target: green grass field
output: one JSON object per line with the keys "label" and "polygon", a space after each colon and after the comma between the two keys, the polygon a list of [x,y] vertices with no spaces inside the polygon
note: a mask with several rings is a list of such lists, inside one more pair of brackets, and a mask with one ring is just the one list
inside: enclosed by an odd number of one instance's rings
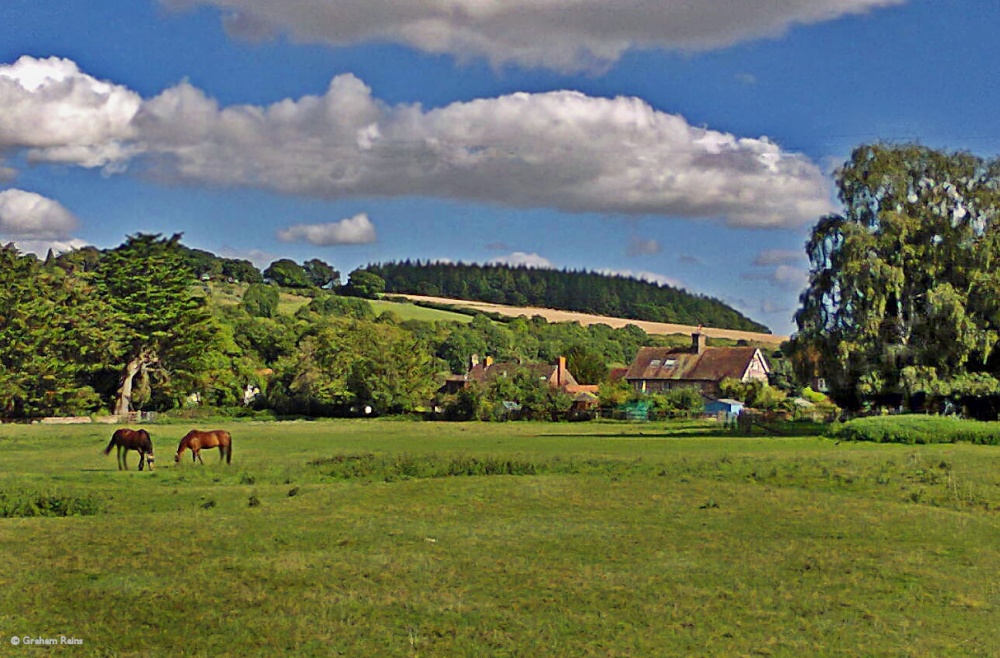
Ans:
{"label": "green grass field", "polygon": [[[367,300],[371,305],[376,315],[389,311],[395,314],[401,321],[412,320],[431,322],[447,322],[470,323],[473,317],[466,314],[422,307],[411,303],[383,300]],[[213,283],[208,284],[213,302],[218,305],[229,306],[239,304],[246,289],[247,284]],[[294,294],[283,290],[279,295],[279,313],[292,316],[300,308],[306,305],[312,300],[308,297]],[[203,294],[204,287],[200,284],[195,291],[199,295]]]}
{"label": "green grass field", "polygon": [[409,303],[398,302],[383,300],[368,300],[377,315],[386,311],[393,312],[401,321],[412,320],[431,322],[456,322],[464,324],[472,322],[472,316],[466,314],[424,307]]}
{"label": "green grass field", "polygon": [[[174,447],[188,425],[149,425],[159,457],[154,473],[116,468],[115,457],[101,454],[113,428],[101,425],[0,427],[0,593],[0,655],[20,655],[32,649],[12,646],[10,636],[83,639],[73,655],[621,656],[1000,656],[1000,449],[962,444],[921,446],[850,444],[819,438],[745,439],[711,435],[710,426],[691,424],[444,424],[394,420],[225,424],[234,436],[233,464],[219,464],[217,452],[204,454],[206,465],[173,462]],[[59,514],[67,505],[80,516],[27,516],[34,513]]]}

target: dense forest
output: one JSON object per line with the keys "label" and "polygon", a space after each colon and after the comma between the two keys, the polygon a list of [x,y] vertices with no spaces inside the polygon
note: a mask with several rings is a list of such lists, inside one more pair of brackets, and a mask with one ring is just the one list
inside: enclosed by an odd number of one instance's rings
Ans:
{"label": "dense forest", "polygon": [[222,258],[181,245],[180,237],[137,234],[113,249],[86,248],[39,259],[10,245],[0,248],[0,418],[14,420],[63,415],[124,414],[137,411],[186,413],[208,408],[224,413],[281,416],[351,415],[365,408],[376,414],[394,414],[440,406],[453,418],[491,418],[506,400],[516,400],[535,417],[557,417],[571,402],[527,374],[512,377],[497,389],[443,399],[438,390],[449,374],[465,373],[473,354],[521,364],[552,363],[562,355],[581,384],[607,384],[610,367],[627,365],[643,345],[687,344],[689,337],[653,337],[636,327],[550,323],[540,317],[495,321],[481,314],[463,322],[445,314],[434,320],[400,319],[391,303],[376,307],[368,299],[382,286],[379,277],[362,269],[352,272],[344,285],[334,267],[317,259],[301,264],[282,258],[262,272],[246,261]]}
{"label": "dense forest", "polygon": [[611,276],[592,272],[531,268],[522,266],[463,264],[403,261],[371,265],[364,269],[384,280],[386,292],[440,296],[516,306],[532,306],[649,321],[695,325],[769,333],[768,328],[746,317],[717,299],[689,293],[683,290],[623,276]]}

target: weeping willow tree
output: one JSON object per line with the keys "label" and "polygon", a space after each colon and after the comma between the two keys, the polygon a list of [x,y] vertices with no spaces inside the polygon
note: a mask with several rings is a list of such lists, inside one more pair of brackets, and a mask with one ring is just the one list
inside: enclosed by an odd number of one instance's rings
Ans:
{"label": "weeping willow tree", "polygon": [[809,283],[795,317],[799,329],[792,346],[800,377],[824,377],[836,401],[851,409],[874,403],[908,404],[916,399],[995,399],[1000,393],[1000,363],[996,351],[1000,321],[1000,225],[1000,164],[965,153],[947,153],[913,145],[868,145],[857,148],[836,176],[843,213],[824,217],[814,227],[806,246],[811,265]]}

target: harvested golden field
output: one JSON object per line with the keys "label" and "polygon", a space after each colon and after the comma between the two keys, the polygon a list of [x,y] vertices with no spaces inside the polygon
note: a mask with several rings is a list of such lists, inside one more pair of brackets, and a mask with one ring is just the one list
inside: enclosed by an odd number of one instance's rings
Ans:
{"label": "harvested golden field", "polygon": [[[637,326],[652,335],[689,334],[699,330],[695,326],[618,318],[545,308],[508,306],[483,302],[436,297],[405,294],[394,294],[393,296],[404,297],[413,301],[448,305],[460,308],[467,308],[514,317],[524,315],[528,317],[541,316],[550,322],[578,322],[583,326],[594,324],[605,324],[614,328],[618,328],[631,324]],[[776,346],[788,339],[788,336],[706,327],[702,327],[701,332],[710,337],[744,340]]]}

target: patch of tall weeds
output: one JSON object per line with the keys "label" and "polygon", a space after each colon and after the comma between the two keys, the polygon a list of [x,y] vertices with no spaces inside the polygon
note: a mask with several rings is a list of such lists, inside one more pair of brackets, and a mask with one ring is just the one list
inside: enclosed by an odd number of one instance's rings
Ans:
{"label": "patch of tall weeds", "polygon": [[1000,422],[985,422],[942,416],[918,415],[898,415],[861,418],[832,426],[828,434],[834,438],[851,441],[867,441],[880,443],[925,444],[965,442],[980,445],[1000,445]]}
{"label": "patch of tall weeds", "polygon": [[60,517],[97,515],[104,511],[104,505],[94,498],[50,493],[28,492],[19,492],[15,493],[0,491],[0,518]]}

